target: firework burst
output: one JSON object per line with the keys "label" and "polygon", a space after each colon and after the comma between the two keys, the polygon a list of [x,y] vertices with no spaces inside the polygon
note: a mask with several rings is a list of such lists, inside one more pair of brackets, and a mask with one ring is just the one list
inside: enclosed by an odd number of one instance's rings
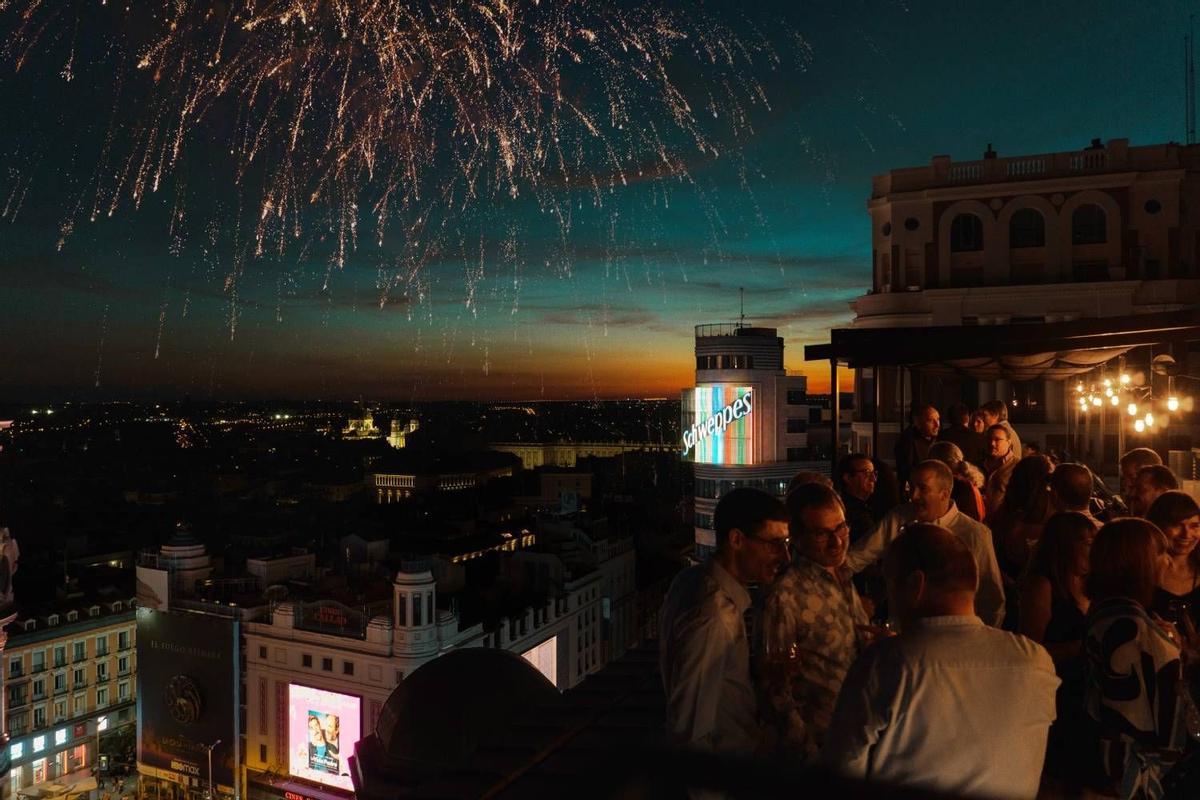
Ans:
{"label": "firework burst", "polygon": [[[0,0],[0,17],[10,31],[3,49],[14,71],[53,62],[63,80],[79,80],[89,72],[111,75],[115,99],[93,178],[65,214],[60,247],[83,220],[111,216],[124,206],[136,208],[173,180],[169,237],[176,242],[190,212],[183,165],[203,163],[210,177],[237,190],[233,239],[242,250],[229,277],[235,283],[248,258],[285,255],[316,237],[327,245],[331,269],[341,268],[365,235],[377,246],[389,242],[404,261],[392,272],[412,288],[421,260],[439,251],[438,241],[470,215],[530,203],[554,222],[564,243],[570,237],[572,208],[583,201],[602,208],[621,187],[640,181],[689,180],[692,166],[718,157],[751,133],[751,111],[768,103],[755,75],[780,61],[765,37],[743,31],[737,35],[705,14],[702,6],[670,9],[642,3],[626,9],[588,0],[234,0],[228,3],[176,0],[117,8],[93,1]],[[77,51],[78,30],[97,25],[110,32],[108,44],[85,55]],[[386,303],[391,280],[382,280],[381,303]]]}

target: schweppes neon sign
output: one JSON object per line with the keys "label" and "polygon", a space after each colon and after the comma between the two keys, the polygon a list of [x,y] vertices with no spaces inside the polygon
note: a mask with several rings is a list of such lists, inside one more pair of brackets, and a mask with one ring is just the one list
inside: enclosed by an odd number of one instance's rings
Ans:
{"label": "schweppes neon sign", "polygon": [[[753,410],[752,390],[747,389],[744,393],[703,420],[696,423],[683,433],[683,450],[684,456],[709,438],[722,435],[732,424],[748,416]],[[697,411],[703,403],[699,396],[702,391],[720,391],[721,387],[697,387]]]}

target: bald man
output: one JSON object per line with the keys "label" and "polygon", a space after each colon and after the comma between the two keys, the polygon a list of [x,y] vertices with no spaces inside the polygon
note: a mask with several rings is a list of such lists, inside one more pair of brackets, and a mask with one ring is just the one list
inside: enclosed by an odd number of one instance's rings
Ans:
{"label": "bald man", "polygon": [[1059,682],[1052,659],[1043,647],[1025,637],[985,627],[974,614],[977,577],[974,554],[955,533],[934,525],[918,523],[904,530],[888,548],[884,568],[893,616],[900,624],[900,636],[876,642],[850,668],[839,695],[821,760],[847,776],[890,785],[906,785],[958,797],[1033,798],[1037,795],[1050,724],[1056,716],[1055,696]]}

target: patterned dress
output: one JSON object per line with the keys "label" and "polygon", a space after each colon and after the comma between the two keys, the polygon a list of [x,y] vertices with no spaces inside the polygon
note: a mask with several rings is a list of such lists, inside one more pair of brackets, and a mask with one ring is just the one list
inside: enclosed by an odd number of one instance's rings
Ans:
{"label": "patterned dress", "polygon": [[1086,709],[1100,724],[1106,771],[1117,781],[1122,799],[1156,800],[1164,795],[1163,780],[1188,745],[1188,719],[1195,715],[1183,678],[1179,648],[1141,606],[1125,598],[1113,598],[1091,606],[1085,643],[1088,662]]}
{"label": "patterned dress", "polygon": [[766,724],[776,733],[780,755],[810,762],[816,759],[830,724],[836,700],[847,671],[865,643],[856,626],[868,624],[868,619],[850,579],[850,571],[842,567],[836,576],[809,559],[798,555],[783,576],[769,589],[763,601],[757,643],[762,701],[759,705]]}

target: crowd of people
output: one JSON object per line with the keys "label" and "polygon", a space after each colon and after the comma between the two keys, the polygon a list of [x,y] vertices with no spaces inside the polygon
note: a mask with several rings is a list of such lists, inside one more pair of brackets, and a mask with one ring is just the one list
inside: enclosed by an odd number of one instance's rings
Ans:
{"label": "crowd of people", "polygon": [[703,751],[827,768],[843,775],[969,797],[1018,798],[1101,797],[1160,799],[1200,796],[1200,640],[1200,507],[1153,450],[1138,447],[1120,458],[1120,493],[1112,494],[1087,466],[1020,441],[1001,402],[949,409],[947,427],[933,406],[917,406],[896,447],[894,473],[886,462],[857,453],[842,458],[831,479],[813,472],[796,475],[784,500],[753,488],[737,488],[721,496],[715,511],[716,550],[708,560],[684,570],[673,582],[661,611],[660,650],[668,736],[674,744]]}

